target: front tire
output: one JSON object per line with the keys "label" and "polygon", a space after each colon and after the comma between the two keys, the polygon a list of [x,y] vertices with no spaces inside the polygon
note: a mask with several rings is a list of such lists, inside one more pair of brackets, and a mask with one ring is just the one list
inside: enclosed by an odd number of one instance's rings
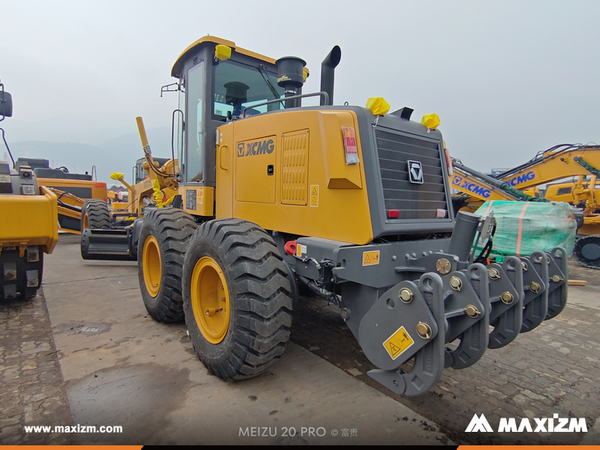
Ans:
{"label": "front tire", "polygon": [[138,244],[138,273],[140,288],[145,307],[152,318],[159,322],[175,322],[182,321],[184,317],[181,292],[181,277],[184,258],[188,242],[197,226],[192,216],[181,210],[174,208],[151,209],[144,217]]}
{"label": "front tire", "polygon": [[199,357],[211,373],[224,380],[251,378],[265,371],[281,356],[289,339],[292,317],[292,290],[287,268],[272,238],[261,228],[255,224],[237,219],[220,219],[204,223],[194,233],[185,257],[183,273],[183,291],[185,319],[193,345]]}
{"label": "front tire", "polygon": [[108,205],[103,201],[99,199],[89,199],[84,202],[82,209],[81,224],[81,231],[89,228],[92,229],[111,229],[111,220]]}

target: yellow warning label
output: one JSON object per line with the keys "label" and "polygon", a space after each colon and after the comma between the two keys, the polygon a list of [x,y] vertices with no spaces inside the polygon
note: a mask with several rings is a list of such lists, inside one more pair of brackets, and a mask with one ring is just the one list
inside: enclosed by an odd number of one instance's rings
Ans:
{"label": "yellow warning label", "polygon": [[363,258],[362,265],[365,266],[375,265],[379,264],[380,260],[380,252],[378,249],[377,251],[363,252]]}
{"label": "yellow warning label", "polygon": [[319,186],[317,185],[311,185],[310,190],[310,206],[313,207],[318,207],[319,205]]}
{"label": "yellow warning label", "polygon": [[393,361],[414,344],[413,340],[405,329],[404,327],[400,327],[397,331],[388,338],[383,344],[383,345]]}

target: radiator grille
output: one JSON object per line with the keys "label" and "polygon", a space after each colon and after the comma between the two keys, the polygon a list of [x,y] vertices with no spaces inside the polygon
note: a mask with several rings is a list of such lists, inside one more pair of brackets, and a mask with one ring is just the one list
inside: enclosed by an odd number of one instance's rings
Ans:
{"label": "radiator grille", "polygon": [[[438,145],[435,141],[422,140],[377,129],[376,134],[378,156],[380,165],[382,186],[386,211],[393,210],[400,210],[399,219],[434,219],[440,217],[438,210],[447,211],[448,207],[446,200],[443,175]],[[410,183],[407,164],[407,160],[420,161],[423,171],[423,184]]]}

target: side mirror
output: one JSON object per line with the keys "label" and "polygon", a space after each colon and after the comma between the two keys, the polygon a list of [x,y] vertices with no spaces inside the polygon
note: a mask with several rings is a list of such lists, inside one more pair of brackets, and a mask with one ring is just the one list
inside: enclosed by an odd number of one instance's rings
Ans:
{"label": "side mirror", "polygon": [[[2,89],[0,92],[0,116],[11,117],[12,115],[12,98],[10,94]],[[2,88],[4,87],[0,85]]]}

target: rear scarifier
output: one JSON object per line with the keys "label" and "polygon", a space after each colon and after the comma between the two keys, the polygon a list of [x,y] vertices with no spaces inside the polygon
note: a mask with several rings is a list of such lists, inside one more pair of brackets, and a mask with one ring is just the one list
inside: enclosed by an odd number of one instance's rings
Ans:
{"label": "rear scarifier", "polygon": [[92,229],[109,229],[111,226],[111,220],[108,205],[103,200],[97,199],[90,199],[85,201],[82,210],[82,215],[81,219],[82,223],[81,230],[89,228]]}
{"label": "rear scarifier", "polygon": [[[138,272],[141,291],[145,306],[152,318],[160,322],[178,322],[184,320],[181,290],[181,276],[184,258],[189,240],[197,226],[192,217],[184,211],[173,208],[164,208],[162,209],[153,209],[145,214],[143,227],[140,233],[138,252]],[[148,238],[157,244],[155,248],[159,257],[154,268],[143,267],[148,261],[144,254],[145,244]],[[156,286],[154,291],[149,291],[147,286],[150,281],[145,279],[148,269],[154,269]]]}
{"label": "rear scarifier", "polygon": [[[224,219],[206,222],[194,234],[185,260],[183,285],[186,322],[196,351],[210,372],[224,380],[250,378],[264,372],[284,351],[286,343],[289,339],[292,320],[292,289],[287,268],[272,238],[256,224],[236,219]],[[193,278],[194,267],[202,257],[212,258],[223,272],[229,296],[230,311],[225,336],[217,343],[208,342],[195,315],[205,313],[202,303],[198,298],[192,298],[192,283],[200,281]]]}

